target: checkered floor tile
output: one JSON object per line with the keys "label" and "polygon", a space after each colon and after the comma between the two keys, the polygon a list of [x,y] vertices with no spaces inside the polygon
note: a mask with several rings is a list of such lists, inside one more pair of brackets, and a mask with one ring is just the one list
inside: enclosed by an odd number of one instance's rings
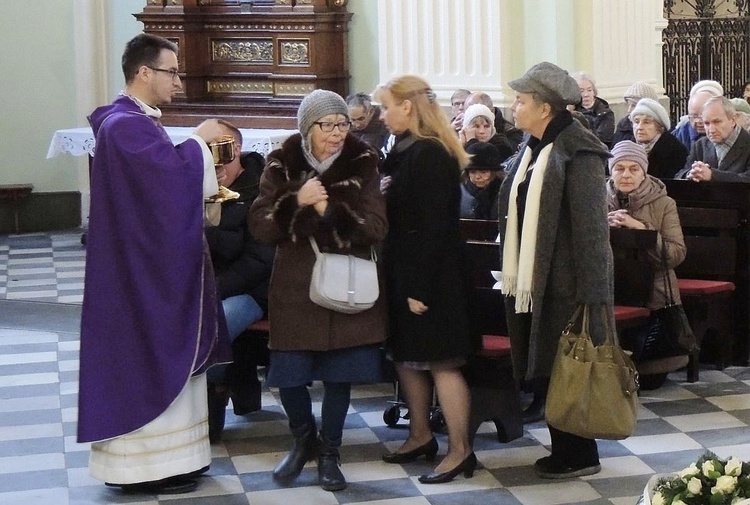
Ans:
{"label": "checkered floor tile", "polygon": [[[292,486],[282,488],[271,479],[271,471],[289,447],[290,437],[276,391],[264,390],[262,411],[241,417],[233,415],[230,404],[223,443],[213,446],[213,461],[198,490],[185,496],[128,495],[92,479],[87,473],[88,445],[76,443],[79,304],[58,302],[62,291],[59,286],[81,282],[83,257],[78,234],[0,237],[0,274],[3,278],[4,300],[0,299],[0,505],[82,505],[110,503],[148,505],[265,505],[294,503],[302,505],[445,505],[466,504],[553,505],[557,504],[634,505],[651,474],[681,470],[708,449],[723,457],[734,455],[750,461],[750,368],[734,367],[721,371],[703,369],[700,383],[687,384],[684,371],[672,374],[662,389],[642,392],[637,432],[625,441],[599,441],[602,472],[593,476],[557,482],[538,479],[533,472],[533,461],[549,453],[549,435],[543,422],[527,425],[523,437],[507,444],[498,443],[492,424],[483,424],[474,444],[481,467],[472,479],[459,478],[449,484],[424,486],[416,478],[433,467],[423,460],[403,465],[387,465],[380,460],[381,453],[398,447],[407,434],[406,420],[391,429],[381,419],[394,394],[391,384],[355,387],[341,451],[342,469],[350,484],[346,490],[330,494],[317,487],[315,463],[310,463]],[[28,290],[17,282],[40,281],[43,275],[58,281]],[[317,414],[320,408],[321,389],[316,383],[312,388]],[[445,435],[438,435],[442,455],[446,447]]]}

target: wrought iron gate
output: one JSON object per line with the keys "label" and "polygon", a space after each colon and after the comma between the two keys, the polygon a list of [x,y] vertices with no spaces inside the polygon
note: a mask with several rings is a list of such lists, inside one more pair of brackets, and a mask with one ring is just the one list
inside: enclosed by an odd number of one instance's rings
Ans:
{"label": "wrought iron gate", "polygon": [[674,120],[686,113],[690,87],[696,82],[703,79],[714,79],[722,84],[728,97],[737,96],[743,84],[750,79],[750,13],[748,0],[665,0],[664,14],[668,21],[668,26],[663,33],[663,76],[666,93],[670,100],[670,116]]}

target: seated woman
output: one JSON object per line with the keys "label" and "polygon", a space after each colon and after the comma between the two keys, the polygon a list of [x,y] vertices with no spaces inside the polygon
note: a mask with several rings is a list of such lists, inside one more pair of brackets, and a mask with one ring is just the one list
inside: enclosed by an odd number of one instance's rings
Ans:
{"label": "seated woman", "polygon": [[591,128],[600,141],[604,143],[608,148],[612,146],[614,136],[615,124],[615,120],[614,113],[611,109],[608,102],[598,96],[598,92],[594,78],[583,72],[579,72],[573,76],[578,83],[581,95],[581,101],[575,107],[576,110],[584,114],[590,122]]}
{"label": "seated woman", "polygon": [[461,218],[489,220],[498,220],[498,208],[497,195],[504,176],[501,165],[503,161],[498,151],[491,143],[475,142],[466,147],[466,151],[472,155],[471,161],[462,174],[461,191]]}
{"label": "seated woman", "polygon": [[[611,178],[607,181],[608,219],[611,228],[649,229],[658,231],[655,249],[649,252],[649,258],[654,274],[653,287],[647,307],[653,311],[664,308],[668,303],[681,304],[677,279],[673,269],[685,259],[686,248],[675,201],[668,196],[663,182],[648,174],[649,165],[645,149],[640,145],[627,140],[614,145],[609,163]],[[632,351],[641,376],[641,389],[653,389],[661,385],[669,372],[687,365],[688,357],[683,353],[671,352],[664,341],[651,346],[652,352],[644,349],[643,345],[659,320],[653,320],[648,329],[623,336],[622,343],[623,347]]]}
{"label": "seated woman", "polygon": [[644,98],[639,100],[635,107],[630,113],[635,141],[645,149],[648,157],[649,174],[660,179],[669,179],[674,178],[675,174],[684,168],[688,153],[687,148],[675,137],[669,132],[670,124],[668,112],[660,103],[652,99]]}
{"label": "seated woman", "polygon": [[494,125],[495,117],[494,113],[486,106],[482,104],[474,104],[465,109],[463,117],[463,126],[459,134],[460,139],[465,147],[477,142],[487,142],[495,146],[498,151],[502,162],[513,154],[513,148],[505,135],[497,132]]}

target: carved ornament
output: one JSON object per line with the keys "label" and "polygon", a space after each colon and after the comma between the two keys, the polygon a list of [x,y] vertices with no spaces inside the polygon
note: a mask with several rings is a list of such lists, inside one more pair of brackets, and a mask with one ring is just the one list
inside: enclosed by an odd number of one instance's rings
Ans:
{"label": "carved ornament", "polygon": [[272,94],[274,90],[272,83],[265,81],[238,81],[208,81],[207,86],[208,92],[214,94]]}
{"label": "carved ornament", "polygon": [[246,39],[242,40],[212,40],[212,61],[246,62],[260,64],[273,64],[273,43],[271,39]]}
{"label": "carved ornament", "polygon": [[309,65],[309,40],[303,40],[301,41],[280,41],[280,64],[297,65]]}

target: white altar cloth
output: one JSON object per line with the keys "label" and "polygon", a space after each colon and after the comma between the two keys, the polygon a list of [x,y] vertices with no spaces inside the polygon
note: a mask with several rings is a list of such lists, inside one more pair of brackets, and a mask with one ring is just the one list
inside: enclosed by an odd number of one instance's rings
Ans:
{"label": "white altar cloth", "polygon": [[[93,155],[95,147],[95,141],[91,127],[83,127],[57,130],[53,136],[47,154],[48,159],[64,153],[79,156],[87,154]],[[284,140],[298,131],[295,130],[283,129],[244,129],[240,128],[243,138],[242,152],[253,151],[266,155],[275,149],[280,147]],[[164,127],[175,145],[182,142],[188,138],[195,128],[189,127]]]}

